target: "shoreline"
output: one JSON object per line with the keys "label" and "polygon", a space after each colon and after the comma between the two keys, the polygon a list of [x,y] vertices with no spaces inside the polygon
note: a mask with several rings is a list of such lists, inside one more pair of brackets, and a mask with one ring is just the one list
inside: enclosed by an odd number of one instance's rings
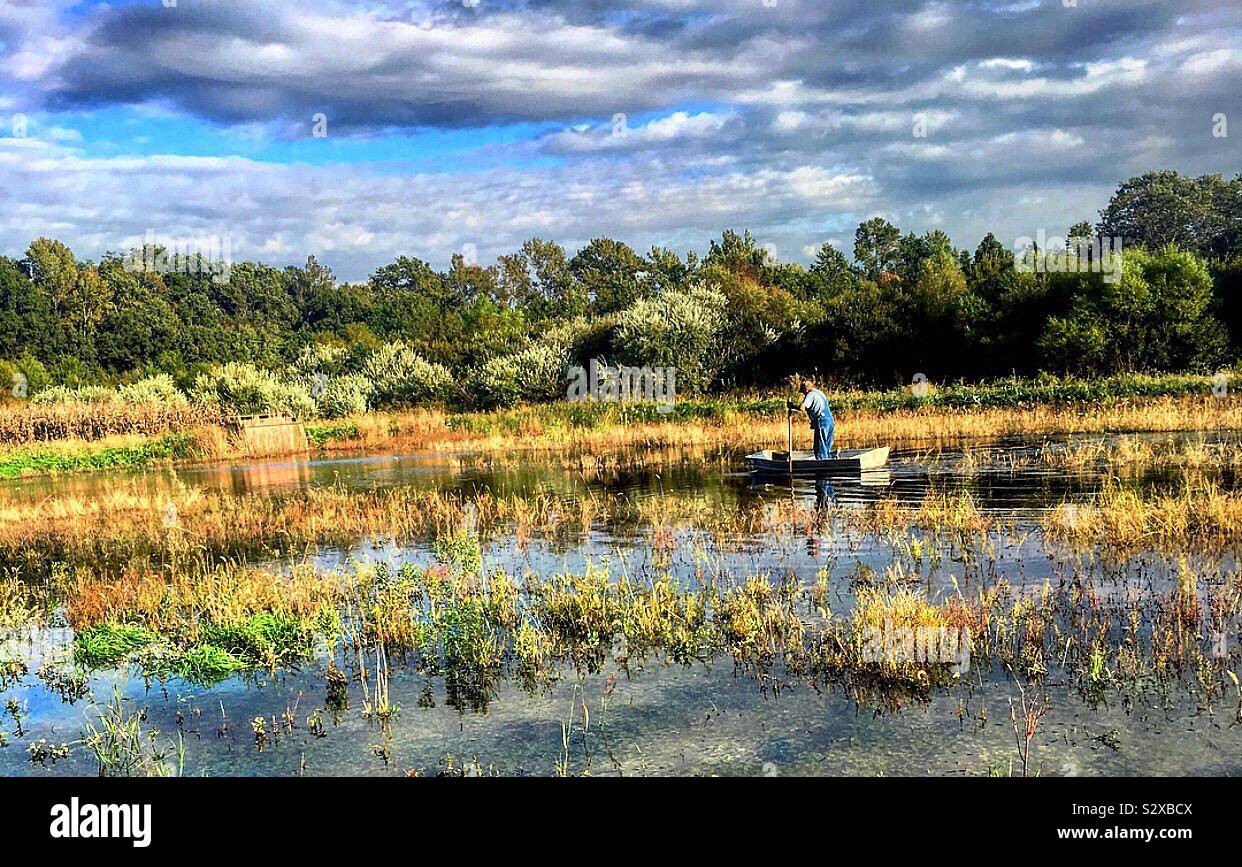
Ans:
{"label": "shoreline", "polygon": [[[59,440],[0,449],[0,479],[31,478],[96,470],[158,465],[191,466],[256,457],[325,455],[340,451],[379,453],[405,449],[422,452],[494,452],[602,454],[635,449],[702,449],[739,454],[785,441],[787,421],[778,401],[725,399],[682,402],[666,417],[652,405],[588,404],[540,404],[493,412],[449,412],[431,409],[373,413],[343,420],[306,422],[311,450],[257,452],[241,448],[220,425],[207,425],[150,436],[128,434],[92,440]],[[1242,430],[1242,400],[1235,394],[1208,394],[1114,397],[1090,402],[1072,401],[972,407],[926,405],[915,408],[850,408],[847,400],[835,410],[839,447],[871,447],[881,445],[935,445],[1006,436]],[[805,423],[796,418],[795,439],[808,437]]]}

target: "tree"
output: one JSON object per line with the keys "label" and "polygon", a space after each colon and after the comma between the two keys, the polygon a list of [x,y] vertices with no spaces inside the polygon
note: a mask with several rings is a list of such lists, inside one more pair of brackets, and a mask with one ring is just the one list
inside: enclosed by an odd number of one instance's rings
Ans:
{"label": "tree", "polygon": [[16,358],[26,352],[45,359],[51,355],[54,324],[49,296],[31,280],[26,269],[12,259],[0,257],[0,358]]}
{"label": "tree", "polygon": [[1051,285],[1061,284],[1069,288],[1071,299],[1068,313],[1050,318],[1038,344],[1050,366],[1079,373],[1116,372],[1163,369],[1207,368],[1221,361],[1226,347],[1226,332],[1213,313],[1212,283],[1206,262],[1196,254],[1170,245],[1153,252],[1139,247],[1125,252],[1119,281],[1108,281],[1100,272],[1047,274]]}
{"label": "tree", "polygon": [[579,315],[586,311],[587,299],[581,286],[570,271],[564,248],[555,242],[535,237],[525,242],[518,253],[500,257],[500,284],[507,299],[530,306],[538,319],[558,315]]}
{"label": "tree", "polygon": [[335,276],[329,267],[320,265],[314,255],[309,255],[304,267],[291,266],[285,269],[285,275],[288,282],[288,291],[297,309],[304,315],[310,298],[330,291],[335,285]]}
{"label": "tree", "polygon": [[569,263],[569,270],[580,285],[596,311],[602,313],[613,312],[626,306],[639,296],[641,287],[638,276],[644,267],[643,261],[632,248],[625,244],[608,238],[597,238],[590,242],[576,254]]}
{"label": "tree", "polygon": [[846,256],[829,243],[824,243],[817,252],[815,262],[809,270],[808,295],[822,302],[840,295],[854,285],[858,276]]}
{"label": "tree", "polygon": [[450,289],[459,304],[468,304],[480,299],[486,299],[495,302],[500,299],[498,270],[496,266],[484,267],[476,263],[467,262],[463,254],[455,252],[451,258],[451,265],[447,278]]}
{"label": "tree", "polygon": [[673,250],[654,245],[643,261],[643,270],[639,277],[643,285],[642,294],[652,294],[682,286],[695,269],[693,264],[686,262]]}
{"label": "tree", "polygon": [[860,224],[856,231],[854,249],[854,258],[867,278],[877,282],[885,272],[893,271],[896,265],[901,234],[898,228],[882,218],[876,217]]}
{"label": "tree", "polygon": [[111,304],[112,298],[112,289],[110,284],[102,278],[98,269],[94,267],[87,267],[80,270],[70,301],[72,309],[73,324],[83,345],[87,345],[91,331],[104,316]]}
{"label": "tree", "polygon": [[708,254],[704,261],[705,266],[716,265],[738,275],[746,276],[756,280],[766,280],[766,271],[771,264],[769,252],[759,245],[748,230],[740,234],[733,230],[725,230],[722,234],[720,241],[711,240]]}
{"label": "tree", "polygon": [[1231,226],[1226,210],[1239,192],[1239,181],[1225,182],[1219,174],[1191,178],[1174,171],[1156,171],[1132,178],[1120,185],[1101,214],[1097,234],[1108,237],[1122,237],[1126,246],[1143,246],[1153,250],[1170,243],[1203,254],[1228,246],[1237,238],[1238,224]]}
{"label": "tree", "polygon": [[52,313],[59,317],[69,304],[78,279],[78,266],[72,251],[60,241],[40,237],[31,243],[27,252],[27,260],[31,268],[31,276],[35,283],[47,293],[51,303]]}

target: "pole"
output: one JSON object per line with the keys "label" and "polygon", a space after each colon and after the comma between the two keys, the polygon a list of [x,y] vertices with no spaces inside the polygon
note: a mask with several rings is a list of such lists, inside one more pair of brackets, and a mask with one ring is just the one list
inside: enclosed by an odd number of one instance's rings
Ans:
{"label": "pole", "polygon": [[789,472],[792,478],[793,470],[793,451],[792,424],[793,410],[787,410],[787,445],[788,467]]}

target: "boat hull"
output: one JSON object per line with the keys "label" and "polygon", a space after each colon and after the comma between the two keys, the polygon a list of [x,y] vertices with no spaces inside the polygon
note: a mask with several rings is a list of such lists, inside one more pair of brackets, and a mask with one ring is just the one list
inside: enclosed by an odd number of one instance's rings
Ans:
{"label": "boat hull", "polygon": [[822,474],[849,474],[882,467],[887,463],[890,447],[870,449],[839,450],[830,458],[822,461],[815,459],[813,452],[794,450],[792,462],[788,453],[769,450],[763,450],[746,456],[745,460],[754,471],[764,473],[817,475]]}

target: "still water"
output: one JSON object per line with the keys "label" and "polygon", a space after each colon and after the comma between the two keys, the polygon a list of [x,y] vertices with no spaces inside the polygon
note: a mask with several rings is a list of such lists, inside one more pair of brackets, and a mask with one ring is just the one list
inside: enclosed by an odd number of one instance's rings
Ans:
{"label": "still water", "polygon": [[[504,683],[485,713],[461,713],[445,704],[442,684],[407,667],[395,667],[389,690],[399,712],[388,728],[362,718],[356,687],[348,710],[322,713],[322,730],[308,725],[308,716],[325,705],[324,655],[297,671],[233,680],[205,689],[178,682],[146,683],[134,672],[94,672],[91,696],[105,703],[118,688],[134,708],[147,707],[146,725],[160,745],[184,744],[183,774],[397,774],[465,768],[468,773],[717,774],[774,775],[981,775],[1019,772],[1010,703],[1019,701],[1017,686],[990,671],[972,670],[959,685],[923,703],[883,710],[799,685],[775,693],[734,672],[728,659],[686,668],[652,663],[629,676],[611,669],[582,679],[569,670],[551,691],[533,695]],[[1170,470],[1121,472],[1097,465],[1068,472],[1036,459],[1043,452],[1082,443],[1018,439],[944,451],[894,450],[888,470],[831,482],[760,480],[733,463],[694,460],[658,469],[640,468],[585,478],[541,457],[488,458],[469,455],[358,455],[311,461],[276,461],[39,479],[0,486],[0,500],[97,493],[122,484],[152,491],[196,486],[242,494],[271,494],[327,484],[360,490],[400,485],[498,493],[546,491],[570,498],[605,493],[639,497],[661,494],[701,498],[724,512],[782,499],[846,510],[888,497],[916,505],[930,491],[968,491],[979,507],[1006,517],[1018,533],[1001,541],[993,576],[1036,586],[1055,574],[1055,562],[1032,530],[1046,510],[1064,501],[1088,501],[1106,484],[1175,491],[1182,475]],[[1242,774],[1242,729],[1228,704],[1205,707],[1188,691],[1176,687],[1126,703],[1118,697],[1090,705],[1055,671],[1049,678],[1051,703],[1032,744],[1030,772],[1048,775]],[[828,525],[753,538],[711,538],[692,527],[679,528],[665,569],[686,582],[709,566],[738,576],[760,572],[810,582],[825,570],[844,589],[861,563],[881,573],[899,555],[900,540],[859,540]],[[73,636],[66,629],[34,635],[21,649],[31,673],[0,695],[22,718],[0,710],[0,774],[94,774],[94,759],[74,743],[93,712],[90,697],[66,704],[33,675],[43,660],[67,657]],[[656,570],[648,532],[599,529],[569,537],[520,539],[496,533],[483,544],[484,566],[545,575],[595,564],[635,577]],[[317,565],[332,566],[355,560],[432,564],[431,540],[401,546],[360,540],[353,546],[311,553]],[[951,553],[928,571],[925,592],[939,599],[962,574]],[[1170,566],[1154,553],[1137,564],[1112,564],[1105,580],[1123,583],[1136,572],[1161,575]],[[30,762],[30,742],[69,743],[69,756],[40,764]],[[1230,467],[1206,468],[1204,473],[1225,489],[1238,483]],[[1195,442],[1231,443],[1230,434],[1190,434]],[[1232,553],[1220,551],[1218,569],[1235,569]],[[843,589],[832,610],[848,610],[850,591]],[[1150,440],[1164,446],[1179,437],[1154,435]]]}

